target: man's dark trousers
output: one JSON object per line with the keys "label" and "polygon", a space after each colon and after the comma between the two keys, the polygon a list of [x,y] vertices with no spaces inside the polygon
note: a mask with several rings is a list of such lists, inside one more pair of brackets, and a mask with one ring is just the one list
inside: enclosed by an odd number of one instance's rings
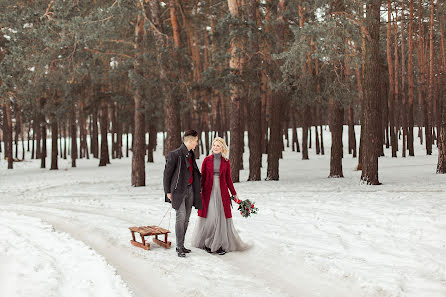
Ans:
{"label": "man's dark trousers", "polygon": [[194,200],[194,196],[192,184],[188,185],[182,202],[178,210],[176,210],[176,227],[175,225],[176,238],[177,248],[184,248],[184,244],[185,236],[187,230],[193,204]]}

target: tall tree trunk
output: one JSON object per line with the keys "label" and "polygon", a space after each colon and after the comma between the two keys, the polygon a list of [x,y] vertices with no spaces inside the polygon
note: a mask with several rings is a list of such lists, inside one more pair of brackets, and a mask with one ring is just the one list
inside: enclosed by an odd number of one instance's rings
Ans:
{"label": "tall tree trunk", "polygon": [[[25,146],[24,131],[23,118],[22,114],[21,114],[19,122],[20,122],[21,132],[20,130],[22,142],[22,156],[21,160],[23,161],[25,158]],[[29,141],[28,143],[28,152],[29,150]],[[29,132],[28,135],[29,136]],[[29,139],[29,137],[27,138]]]}
{"label": "tall tree trunk", "polygon": [[[303,108],[302,125],[303,136],[302,137],[302,160],[309,160],[308,148],[311,148],[311,134],[310,137],[310,141],[308,141],[308,135],[311,118],[310,115],[310,107],[308,103],[305,103]],[[303,28],[304,26],[305,17],[303,4],[303,0],[299,0],[298,3],[299,25],[300,28]],[[305,69],[302,75],[307,76],[312,76],[311,53],[311,49],[307,54],[307,60]]]}
{"label": "tall tree trunk", "polygon": [[[3,126],[1,126],[2,132],[0,134],[0,161],[1,159],[1,154],[3,150],[2,149],[3,133],[4,133],[3,128],[4,130]],[[0,105],[2,112],[2,113],[0,113],[1,117],[0,115],[0,121],[4,121],[3,120],[3,101]],[[5,158],[6,160],[6,157]]]}
{"label": "tall tree trunk", "polygon": [[426,129],[426,144],[427,154],[430,155],[432,154],[432,150],[433,138],[432,140],[433,118],[432,113],[434,102],[433,94],[434,86],[434,9],[435,9],[433,0],[430,0],[430,20],[429,51],[429,72],[428,95],[428,99],[427,97],[428,105],[427,107],[428,111],[428,119]]}
{"label": "tall tree trunk", "polygon": [[240,122],[239,137],[240,140],[239,145],[239,163],[238,161],[239,167],[239,171],[244,169],[243,159],[244,149],[244,140],[245,124],[245,120],[244,122],[245,116],[246,104],[247,98],[242,96],[240,102],[240,111],[239,118]]}
{"label": "tall tree trunk", "polygon": [[[428,112],[428,100],[426,92],[427,76],[427,58],[425,46],[424,26],[423,22],[422,11],[422,1],[419,1],[418,14],[419,12],[418,19],[419,24],[418,35],[418,42],[417,51],[419,74],[419,83],[418,90],[419,106],[423,119],[426,138],[426,142],[431,142],[431,139],[429,135],[431,135],[430,128]],[[430,144],[426,143],[426,151],[427,155],[431,154],[429,148]],[[423,138],[422,134],[423,133],[419,134],[421,145],[423,142]]]}
{"label": "tall tree trunk", "polygon": [[[240,156],[241,152],[240,149],[241,138],[240,140],[240,120],[241,104],[242,88],[237,84],[233,84],[231,87],[231,106],[230,129],[230,154],[231,172],[232,180],[235,182],[239,182]],[[234,36],[231,41],[230,51],[231,55],[229,64],[232,74],[236,77],[240,77],[243,63],[239,53],[243,51],[243,46],[240,37]],[[229,10],[233,18],[241,18],[240,5],[239,1],[235,0],[228,0]]]}
{"label": "tall tree trunk", "polygon": [[79,135],[79,159],[81,159],[85,157],[84,144],[84,140],[86,136],[85,137],[83,126],[84,117],[83,110],[83,100],[81,99],[79,103],[78,119]]}
{"label": "tall tree trunk", "polygon": [[63,140],[64,138],[63,143],[63,157],[66,161],[67,157],[67,134],[66,121],[63,121]]}
{"label": "tall tree trunk", "polygon": [[230,128],[230,156],[231,170],[231,174],[233,182],[239,182],[239,178],[240,156],[241,152],[240,151],[240,142],[241,142],[239,130],[240,130],[240,99],[238,91],[235,87],[232,92],[231,99],[231,115]]}
{"label": "tall tree trunk", "polygon": [[100,155],[100,159],[99,166],[105,166],[110,163],[109,162],[109,158],[108,141],[107,136],[108,138],[108,107],[104,100],[103,102],[102,100],[102,105],[100,119],[101,140]]}
{"label": "tall tree trunk", "polygon": [[379,85],[380,83],[379,92],[380,94],[378,108],[379,106],[377,124],[378,150],[378,157],[384,156],[384,145],[387,145],[387,143],[385,144],[386,137],[385,132],[390,133],[388,126],[389,121],[388,117],[389,113],[388,107],[387,92],[388,88],[386,79],[380,76]]}
{"label": "tall tree trunk", "polygon": [[219,137],[225,138],[225,129],[223,119],[223,111],[224,107],[222,103],[222,96],[219,96],[217,104],[217,133]]}
{"label": "tall tree trunk", "polygon": [[[255,81],[250,89],[250,95],[248,98],[249,113],[248,111],[248,127],[249,149],[249,181],[256,181],[261,180],[262,148],[262,129],[259,129],[259,124],[262,120],[261,113],[262,106],[260,85],[258,85],[262,78],[262,74],[259,69],[258,71],[261,60],[258,54],[259,52],[259,48],[257,26],[251,25],[251,34],[249,42],[249,47],[251,55],[251,59],[250,63],[255,76],[250,78],[250,79]],[[257,15],[257,0],[249,0],[248,17],[252,24],[258,24]]]}
{"label": "tall tree trunk", "polygon": [[305,104],[302,116],[302,160],[307,160],[309,159],[308,148],[308,135],[309,117],[308,115],[310,108],[308,104]]}
{"label": "tall tree trunk", "polygon": [[348,124],[349,134],[348,132],[349,138],[349,150],[352,154],[352,158],[356,158],[357,153],[356,144],[356,136],[354,128],[354,113],[353,102],[351,102],[348,107]]}
{"label": "tall tree trunk", "polygon": [[[315,124],[314,128],[316,133],[316,154],[324,154],[323,151],[323,145],[322,134],[321,137],[319,142],[318,124],[322,127],[321,108],[322,108],[321,103],[322,103],[321,88],[321,84],[320,80],[321,80],[319,73],[319,59],[315,59],[314,66],[316,85],[316,93],[317,101],[315,109],[314,120],[315,118]],[[314,44],[314,48],[317,49],[317,43],[315,42]],[[321,129],[321,134],[322,132],[322,128]]]}
{"label": "tall tree trunk", "polygon": [[151,122],[149,125],[149,136],[148,155],[148,162],[153,163],[154,161],[153,153],[156,145],[156,142],[157,132],[154,124]]}
{"label": "tall tree trunk", "polygon": [[[166,66],[161,58],[163,50],[167,45],[167,40],[165,40],[161,32],[163,32],[162,25],[160,18],[160,10],[158,1],[150,1],[151,12],[152,16],[152,21],[158,31],[155,35],[156,44],[159,49],[159,53],[157,57],[160,72],[160,76],[163,93],[165,97],[164,109],[165,129],[167,133],[167,138],[165,144],[166,153],[175,149],[181,144],[181,128],[179,112],[179,102],[177,94],[169,89],[169,81]],[[175,0],[170,0],[170,9],[171,23],[177,22]],[[175,43],[175,56],[178,60],[177,52],[179,49],[179,44]],[[173,28],[176,37],[177,29]],[[176,42],[179,42],[179,38],[175,38]]]}
{"label": "tall tree trunk", "polygon": [[87,139],[87,126],[86,128],[87,123],[85,117],[82,124],[82,126],[84,133],[83,145],[84,147],[84,152],[86,159],[89,159],[89,153]]}
{"label": "tall tree trunk", "polygon": [[387,45],[386,49],[388,66],[389,78],[388,104],[390,124],[390,135],[392,151],[392,157],[397,157],[396,153],[396,149],[397,137],[395,129],[395,122],[394,99],[394,92],[395,88],[394,84],[395,80],[393,63],[391,47],[392,38],[391,34],[392,30],[392,1],[388,0],[387,3]]}
{"label": "tall tree trunk", "polygon": [[318,106],[315,106],[313,110],[314,110],[314,117],[313,115],[314,121],[314,126],[315,136],[316,150],[316,154],[319,155],[320,153],[320,142],[318,128],[318,116],[317,118],[318,110]]}
{"label": "tall tree trunk", "polygon": [[[209,149],[209,135],[211,123],[211,117],[210,110],[208,107],[212,100],[212,96],[214,92],[204,91],[204,110],[205,116],[204,114],[203,130],[205,135],[203,145],[204,143],[204,150],[202,147],[202,153],[208,156],[210,152]],[[203,70],[208,72],[209,65],[209,61],[210,57],[208,32],[207,30],[203,30],[204,35],[203,40],[204,38],[204,51],[203,55],[204,57],[203,62],[204,60]]]}
{"label": "tall tree trunk", "polygon": [[263,95],[262,100],[262,117],[261,126],[262,134],[261,139],[262,154],[267,154],[268,149],[268,141],[269,111],[270,111],[269,104],[271,96],[270,95],[271,91],[268,87],[268,85],[269,81],[266,73],[266,69],[262,74],[263,79],[262,79],[264,87]]}
{"label": "tall tree trunk", "polygon": [[[312,147],[312,132],[311,128],[312,124],[311,111],[310,111],[309,119],[310,119],[308,127],[309,143],[309,144],[308,148],[311,149]],[[311,108],[309,109],[311,110]]]}
{"label": "tall tree trunk", "polygon": [[116,117],[117,107],[116,102],[112,105],[111,110],[112,108],[111,119],[112,129],[111,133],[112,143],[112,154],[111,152],[112,159],[118,158],[117,157],[117,121]]}
{"label": "tall tree trunk", "polygon": [[[267,115],[269,111],[268,106],[268,97],[269,92],[268,83],[268,78],[266,69],[263,69],[262,74],[262,81],[261,85],[262,93],[262,105],[261,118],[262,116],[260,127],[261,125],[261,149],[262,153],[267,153],[268,139],[268,117]],[[263,55],[265,56],[265,60],[269,61],[270,58],[266,49],[268,45],[263,45]]]}
{"label": "tall tree trunk", "polygon": [[[442,89],[438,91],[442,94],[439,99],[440,103],[439,113],[440,123],[438,131],[438,157],[437,168],[436,170],[437,174],[446,174],[446,96],[444,95],[446,91],[446,72],[445,74],[446,67],[445,40],[444,29],[441,29],[440,49],[442,62],[441,65],[441,74],[439,78],[439,83]],[[441,25],[445,25],[442,22]]]}
{"label": "tall tree trunk", "polygon": [[[316,145],[318,145],[319,140],[318,142],[317,136],[318,138],[317,128],[318,130],[317,124],[319,124],[320,128],[320,145],[319,143],[320,149],[320,155],[324,155],[323,133],[322,110],[321,112],[322,107],[322,103],[321,90],[319,72],[319,59],[315,59],[315,70],[316,88],[317,104],[315,117],[316,123],[315,130],[316,128]],[[317,48],[317,43],[315,43],[313,47]]]}
{"label": "tall tree trunk", "polygon": [[377,129],[376,125],[378,117],[379,103],[379,88],[375,88],[378,85],[380,73],[379,68],[379,64],[380,12],[381,0],[367,2],[367,8],[365,24],[370,37],[367,41],[366,51],[364,83],[364,93],[363,110],[364,120],[361,127],[364,131],[364,138],[360,137],[363,146],[362,151],[362,169],[361,180],[368,184],[375,185],[380,184],[378,177],[378,144]]}
{"label": "tall tree trunk", "polygon": [[[267,176],[266,180],[279,180],[279,161],[282,150],[283,143],[282,134],[282,106],[284,102],[284,95],[282,91],[273,91],[270,100],[270,119],[269,123],[270,127],[270,138],[268,144],[268,160]],[[282,52],[285,43],[286,23],[284,15],[285,11],[285,0],[279,0],[277,6],[277,25],[275,26],[278,43],[277,48],[277,52]]]}
{"label": "tall tree trunk", "polygon": [[[392,152],[395,151],[395,158],[396,156],[396,152],[399,150],[398,145],[398,132],[400,129],[400,118],[401,110],[400,105],[399,82],[398,73],[399,69],[398,54],[398,26],[396,22],[398,21],[398,11],[395,11],[394,34],[394,77],[395,81],[394,84],[395,89],[394,94],[393,112],[395,129],[394,134],[395,138],[394,139],[394,143],[392,147]],[[393,149],[393,146],[395,146],[395,149]]]}
{"label": "tall tree trunk", "polygon": [[118,106],[117,113],[117,158],[121,159],[123,157],[122,148],[122,128],[123,130],[122,123],[122,119],[120,113],[120,109]]}
{"label": "tall tree trunk", "polygon": [[330,172],[329,177],[334,177],[336,178],[343,177],[342,163],[343,153],[343,145],[342,138],[343,128],[344,110],[341,103],[330,98],[330,129],[332,136],[332,140],[330,162]]}
{"label": "tall tree trunk", "polygon": [[92,134],[90,140],[91,151],[93,155],[94,158],[98,158],[99,157],[98,140],[98,111],[97,107],[94,107],[92,113],[93,111],[92,118]]}
{"label": "tall tree trunk", "polygon": [[4,96],[3,103],[3,134],[5,146],[4,150],[5,152],[5,158],[7,159],[8,165],[8,169],[13,169],[13,159],[12,128],[12,118],[10,105],[7,99]]}
{"label": "tall tree trunk", "polygon": [[[359,71],[359,67],[356,68],[357,83],[359,95],[360,103],[361,101],[360,121],[361,127],[360,131],[359,146],[358,162],[356,170],[362,170],[363,148],[364,131],[363,127],[365,107],[364,102],[364,93],[363,84],[365,77],[364,78],[365,72],[365,66],[362,62],[361,71]],[[366,62],[366,34],[362,31],[362,40],[361,49],[362,61]],[[364,7],[366,4],[366,0],[361,0],[359,5],[360,17],[361,21],[365,24],[365,20],[364,13],[365,15]],[[387,116],[383,116],[385,117],[385,127],[387,127]]]}
{"label": "tall tree trunk", "polygon": [[[145,108],[143,98],[143,91],[142,86],[136,85],[134,93],[134,104],[135,102],[134,121],[135,130],[134,137],[134,144],[132,158],[132,186],[138,187],[139,186],[145,186]],[[136,56],[134,66],[135,73],[140,77],[144,77],[143,68],[143,60],[144,48],[142,44],[144,37],[144,18],[139,12],[138,14],[135,29],[135,48]],[[116,125],[116,120],[114,124]]]}
{"label": "tall tree trunk", "polygon": [[63,140],[63,134],[62,129],[63,131],[63,124],[60,124],[58,128],[58,139],[59,143],[58,156],[64,157],[63,156],[63,143],[62,138]]}
{"label": "tall tree trunk", "polygon": [[410,9],[409,20],[408,53],[408,113],[407,146],[410,156],[414,156],[414,133],[413,129],[414,125],[413,102],[414,96],[414,81],[413,74],[414,76],[413,67],[413,20],[414,16],[413,9],[413,0],[410,0]]}
{"label": "tall tree trunk", "polygon": [[[406,69],[405,48],[405,44],[404,42],[405,38],[404,34],[405,30],[405,23],[406,21],[404,17],[404,12],[401,15],[402,18],[401,23],[401,95],[402,107],[401,111],[402,119],[403,138],[402,147],[402,157],[406,157],[408,128],[407,130],[407,107],[406,84]],[[402,2],[402,10],[405,10],[404,2]]]}
{"label": "tall tree trunk", "polygon": [[275,98],[272,98],[270,108],[270,138],[268,144],[268,159],[267,176],[266,180],[279,180],[279,162],[281,150],[282,141],[281,124],[281,114],[282,94],[279,92],[275,92]]}
{"label": "tall tree trunk", "polygon": [[[35,157],[35,126],[34,122],[31,124],[30,122],[30,130],[32,125],[32,139],[31,155],[31,159],[34,159]],[[0,146],[1,148],[1,144]]]}
{"label": "tall tree trunk", "polygon": [[58,144],[57,146],[58,138],[58,123],[55,117],[53,116],[51,120],[51,136],[52,140],[51,157],[51,166],[50,170],[58,170]]}
{"label": "tall tree trunk", "polygon": [[88,160],[89,158],[87,140],[86,120],[84,110],[84,104],[83,100],[80,101],[79,112],[79,121],[80,141],[80,154],[81,158],[86,157]]}
{"label": "tall tree trunk", "polygon": [[[30,141],[32,141],[31,132],[32,127],[31,123],[28,123],[27,139],[27,152],[30,152]],[[0,147],[0,153],[1,151],[1,145]]]}
{"label": "tall tree trunk", "polygon": [[43,118],[41,123],[41,127],[42,133],[41,131],[42,139],[42,144],[41,161],[41,169],[46,168],[46,164],[47,148],[47,134],[46,121],[44,117]]}
{"label": "tall tree trunk", "polygon": [[[343,156],[343,134],[344,112],[343,102],[330,98],[330,129],[332,136],[332,141],[330,161],[330,172],[329,177],[338,178],[343,177],[342,162]],[[342,49],[344,53],[344,59],[338,62],[336,66],[340,68],[340,80],[345,84],[347,84],[346,79],[351,76],[350,59],[347,52],[348,40],[345,39]],[[331,8],[333,12],[345,13],[345,9],[344,0],[337,0],[332,3]],[[349,136],[349,141],[351,144],[351,133]],[[349,146],[352,150],[352,145]],[[342,27],[337,24],[338,27]]]}
{"label": "tall tree trunk", "polygon": [[446,101],[444,97],[442,99],[441,125],[438,134],[438,159],[436,171],[437,174],[445,174],[446,172]]}
{"label": "tall tree trunk", "polygon": [[297,130],[296,119],[295,105],[294,102],[291,106],[291,113],[290,111],[292,130],[292,151],[299,151],[298,140]]}
{"label": "tall tree trunk", "polygon": [[36,146],[35,159],[40,159],[41,153],[41,136],[40,117],[39,112],[38,110],[34,116],[34,131],[36,135]]}
{"label": "tall tree trunk", "polygon": [[320,128],[320,137],[321,141],[320,139],[321,151],[321,155],[325,155],[324,149],[323,134],[323,126],[321,123]]}
{"label": "tall tree trunk", "polygon": [[78,157],[77,152],[77,130],[76,119],[76,115],[74,107],[73,106],[72,111],[70,116],[70,120],[71,140],[71,155],[72,167],[76,167],[76,161]]}
{"label": "tall tree trunk", "polygon": [[15,103],[14,106],[14,110],[16,121],[15,120],[14,131],[14,139],[15,153],[14,157],[17,161],[18,157],[18,144],[20,132],[20,127],[19,122],[17,119],[18,116],[19,118],[19,114],[17,111],[18,107]]}
{"label": "tall tree trunk", "polygon": [[[128,159],[129,155],[129,132],[127,129],[126,135],[126,156]],[[127,127],[128,130],[129,128]]]}

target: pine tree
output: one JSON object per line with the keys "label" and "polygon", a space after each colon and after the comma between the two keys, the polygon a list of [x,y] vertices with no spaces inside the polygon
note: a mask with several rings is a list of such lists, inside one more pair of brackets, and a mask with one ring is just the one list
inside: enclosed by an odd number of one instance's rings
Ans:
{"label": "pine tree", "polygon": [[366,17],[365,22],[367,32],[369,32],[369,36],[366,42],[365,78],[364,83],[363,118],[364,120],[360,128],[364,130],[364,137],[362,140],[363,149],[362,154],[362,169],[361,180],[371,185],[376,185],[380,184],[378,177],[378,141],[376,124],[378,116],[379,104],[379,90],[376,86],[379,79],[379,46],[380,34],[379,30],[380,22],[380,8],[381,0],[377,1],[371,1],[367,3]]}

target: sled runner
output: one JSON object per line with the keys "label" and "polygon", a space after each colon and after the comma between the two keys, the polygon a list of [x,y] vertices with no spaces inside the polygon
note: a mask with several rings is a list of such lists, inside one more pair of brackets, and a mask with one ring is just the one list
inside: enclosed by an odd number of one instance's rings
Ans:
{"label": "sled runner", "polygon": [[[168,237],[169,230],[156,226],[143,226],[141,227],[129,227],[130,231],[132,235],[132,240],[130,240],[130,243],[135,246],[148,250],[150,249],[150,243],[146,242],[145,236],[155,236],[152,241],[165,248],[171,248],[171,242],[167,241]],[[139,233],[141,237],[142,243],[136,241],[135,232]],[[162,241],[157,237],[160,235],[164,235],[164,241]]]}

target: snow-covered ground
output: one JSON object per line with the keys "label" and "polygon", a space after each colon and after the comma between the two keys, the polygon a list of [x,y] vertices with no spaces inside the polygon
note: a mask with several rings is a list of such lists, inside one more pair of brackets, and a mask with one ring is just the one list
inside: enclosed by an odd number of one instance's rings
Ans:
{"label": "snow-covered ground", "polygon": [[[310,160],[303,161],[300,154],[287,149],[280,163],[280,181],[248,182],[248,151],[246,147],[241,182],[235,185],[241,199],[253,199],[260,210],[258,214],[246,219],[234,211],[234,223],[241,236],[251,247],[246,251],[229,253],[223,256],[211,255],[197,248],[185,258],[177,258],[174,248],[167,250],[154,244],[146,251],[130,245],[129,226],[158,225],[166,213],[161,226],[173,230],[170,239],[175,245],[174,226],[174,213],[164,201],[162,175],[165,163],[159,146],[155,156],[155,163],[146,165],[147,187],[130,187],[131,159],[111,160],[112,164],[106,167],[98,167],[98,160],[78,160],[78,168],[70,168],[70,160],[59,160],[60,171],[40,170],[38,160],[14,163],[15,170],[6,170],[6,161],[0,160],[0,297],[40,296],[148,296],[243,296],[406,297],[446,297],[446,175],[435,175],[437,152],[427,157],[423,147],[417,142],[416,157],[391,159],[389,150],[379,162],[381,186],[360,185],[360,172],[354,170],[358,161],[344,151],[344,179],[329,179],[330,132],[326,130],[324,136],[326,156],[318,156],[310,149]],[[185,243],[189,248],[197,217],[194,210]],[[262,176],[266,175],[266,159],[264,155]]]}

